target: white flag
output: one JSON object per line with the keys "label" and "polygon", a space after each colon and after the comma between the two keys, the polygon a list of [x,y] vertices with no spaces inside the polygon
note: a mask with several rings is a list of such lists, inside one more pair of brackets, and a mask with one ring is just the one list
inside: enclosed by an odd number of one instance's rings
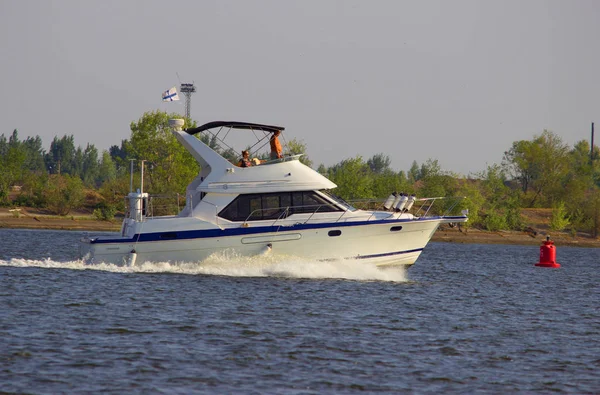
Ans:
{"label": "white flag", "polygon": [[162,93],[162,100],[166,102],[167,101],[174,101],[179,100],[179,97],[177,92],[176,87],[174,87]]}

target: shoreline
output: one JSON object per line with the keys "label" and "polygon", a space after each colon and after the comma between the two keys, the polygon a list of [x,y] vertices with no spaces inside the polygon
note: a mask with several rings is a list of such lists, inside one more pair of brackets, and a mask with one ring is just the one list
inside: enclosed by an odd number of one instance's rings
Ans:
{"label": "shoreline", "polygon": [[35,229],[58,230],[112,232],[119,232],[121,228],[121,223],[116,221],[101,221],[87,217],[82,216],[56,217],[41,215],[22,215],[18,217],[14,216],[0,216],[0,228],[17,229]]}
{"label": "shoreline", "polygon": [[[576,237],[564,232],[539,232],[535,235],[527,232],[517,231],[504,231],[492,232],[476,229],[460,230],[446,226],[441,226],[432,237],[431,242],[444,242],[468,244],[497,244],[520,245],[541,245],[548,235],[556,246],[562,246],[600,248],[600,240],[587,236],[580,236]],[[18,216],[3,212],[0,216],[0,228],[11,229],[35,229],[98,232],[119,232],[121,228],[121,221],[100,221],[84,215],[62,217],[30,214],[25,213]]]}
{"label": "shoreline", "polygon": [[540,246],[546,239],[549,236],[556,246],[595,248],[600,248],[600,239],[594,238],[587,236],[580,236],[574,237],[570,234],[565,232],[540,232],[536,235],[522,231],[500,231],[494,232],[475,229],[470,229],[466,232],[455,229],[439,228],[434,235],[431,241],[436,242],[445,242],[471,244],[495,244]]}

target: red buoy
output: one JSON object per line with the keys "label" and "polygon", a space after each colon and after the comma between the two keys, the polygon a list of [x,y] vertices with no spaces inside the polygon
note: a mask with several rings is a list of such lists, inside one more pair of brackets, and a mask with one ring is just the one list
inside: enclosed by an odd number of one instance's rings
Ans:
{"label": "red buoy", "polygon": [[539,263],[535,264],[535,266],[553,268],[559,268],[560,264],[556,263],[556,249],[553,242],[548,235],[547,238],[540,247],[540,259]]}

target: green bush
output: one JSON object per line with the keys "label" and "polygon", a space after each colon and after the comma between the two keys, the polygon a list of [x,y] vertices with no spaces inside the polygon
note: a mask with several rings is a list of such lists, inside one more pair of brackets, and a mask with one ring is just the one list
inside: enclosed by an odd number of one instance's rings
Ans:
{"label": "green bush", "polygon": [[487,214],[483,220],[483,224],[486,230],[491,231],[498,231],[503,229],[507,229],[508,225],[507,225],[505,216],[500,214],[496,211],[492,211]]}
{"label": "green bush", "polygon": [[570,223],[565,206],[564,202],[561,202],[554,207],[552,211],[552,215],[550,225],[551,230],[557,231],[561,231],[565,229]]}
{"label": "green bush", "polygon": [[508,229],[513,230],[520,230],[524,227],[523,220],[521,214],[521,210],[517,207],[512,207],[507,209],[505,215],[505,221]]}
{"label": "green bush", "polygon": [[105,221],[111,221],[114,219],[116,212],[117,214],[117,209],[114,205],[110,205],[102,204],[100,206],[93,211],[94,218],[98,220]]}
{"label": "green bush", "polygon": [[71,210],[80,208],[83,204],[85,196],[83,186],[83,182],[77,176],[61,175],[53,175],[49,181],[44,192],[44,197],[46,201],[46,206],[49,211],[54,214],[64,216],[68,215]]}

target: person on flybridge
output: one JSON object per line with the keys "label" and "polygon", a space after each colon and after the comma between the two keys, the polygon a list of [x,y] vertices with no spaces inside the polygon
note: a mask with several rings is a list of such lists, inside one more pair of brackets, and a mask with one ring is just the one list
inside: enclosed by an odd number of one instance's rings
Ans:
{"label": "person on flybridge", "polygon": [[249,151],[247,150],[243,150],[242,153],[242,157],[238,164],[239,167],[251,167],[252,165],[252,163],[249,157]]}
{"label": "person on flybridge", "polygon": [[[283,152],[281,144],[278,138],[282,131],[278,130],[271,135],[270,141],[270,149],[271,147],[270,159],[273,160],[283,158]],[[250,159],[248,150],[242,150],[242,159],[238,162],[237,166],[242,167],[251,167],[254,163],[254,165],[258,165],[266,161],[256,158]]]}
{"label": "person on flybridge", "polygon": [[271,150],[270,159],[278,159],[283,157],[282,152],[282,147],[280,143],[278,138],[282,131],[278,130],[274,132],[270,139],[270,144]]}
{"label": "person on flybridge", "polygon": [[238,167],[249,167],[259,165],[264,162],[257,158],[254,158],[250,159],[248,150],[243,150],[242,153],[242,157],[238,163],[237,164]]}

